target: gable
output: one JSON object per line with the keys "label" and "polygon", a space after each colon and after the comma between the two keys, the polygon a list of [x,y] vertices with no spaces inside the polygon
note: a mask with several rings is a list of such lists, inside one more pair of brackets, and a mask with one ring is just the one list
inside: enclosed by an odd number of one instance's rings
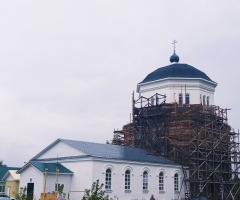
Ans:
{"label": "gable", "polygon": [[13,181],[14,179],[10,173],[8,173],[7,177],[4,179],[7,181]]}
{"label": "gable", "polygon": [[56,142],[54,145],[47,149],[42,151],[39,155],[35,156],[34,159],[43,159],[50,158],[65,157],[72,156],[87,155],[85,154],[79,150],[72,147],[66,144],[61,141]]}

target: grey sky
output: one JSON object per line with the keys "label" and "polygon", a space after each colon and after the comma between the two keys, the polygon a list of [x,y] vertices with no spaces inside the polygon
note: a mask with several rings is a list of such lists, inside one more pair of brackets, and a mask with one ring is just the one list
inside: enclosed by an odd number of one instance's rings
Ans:
{"label": "grey sky", "polygon": [[240,128],[239,122],[240,110],[239,74],[240,34],[240,0],[224,1],[219,0],[213,1],[202,0],[196,1],[123,0],[95,1],[88,0],[64,1],[59,0],[53,1],[12,1],[6,0],[0,2],[0,132],[1,136],[0,159],[9,166],[20,166],[57,138],[62,138],[96,142],[105,142],[112,139],[113,128],[120,128],[129,121],[129,114],[131,110],[131,92],[136,89],[137,83],[143,80],[147,74],[158,68],[169,64],[169,58],[173,51],[171,43],[174,39],[178,40],[176,51],[180,58],[180,63],[187,63],[203,71],[213,80],[218,83],[215,95],[215,104],[233,109],[229,112],[229,123],[236,129]]}

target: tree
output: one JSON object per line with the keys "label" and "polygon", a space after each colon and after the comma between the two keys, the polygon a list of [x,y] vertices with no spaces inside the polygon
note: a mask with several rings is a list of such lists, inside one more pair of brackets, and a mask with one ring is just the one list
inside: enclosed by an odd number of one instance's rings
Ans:
{"label": "tree", "polygon": [[2,166],[3,167],[7,167],[7,165],[3,164],[3,161],[0,161],[0,168]]}
{"label": "tree", "polygon": [[85,194],[83,198],[81,199],[84,200],[108,200],[108,195],[105,195],[105,191],[102,190],[104,184],[101,184],[99,187],[99,180],[95,181],[97,182],[93,182],[91,189],[92,190],[85,189]]}
{"label": "tree", "polygon": [[62,200],[66,198],[66,193],[63,192],[64,188],[64,184],[61,184],[59,188],[58,187],[58,191],[59,195],[58,200]]}
{"label": "tree", "polygon": [[27,188],[26,187],[22,188],[21,186],[20,191],[20,193],[18,194],[16,194],[15,198],[16,196],[16,200],[31,200],[32,199],[32,195],[28,195],[26,194]]}

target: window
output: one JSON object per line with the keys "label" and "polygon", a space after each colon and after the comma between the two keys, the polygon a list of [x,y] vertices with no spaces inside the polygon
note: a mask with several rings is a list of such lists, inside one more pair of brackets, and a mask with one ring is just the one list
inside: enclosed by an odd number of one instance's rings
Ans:
{"label": "window", "polygon": [[130,170],[126,170],[125,175],[125,190],[129,190],[130,188]]}
{"label": "window", "polygon": [[209,96],[207,96],[207,107],[209,107]]}
{"label": "window", "polygon": [[159,191],[164,191],[164,174],[165,173],[161,172],[159,174]]}
{"label": "window", "polygon": [[105,189],[111,189],[111,169],[107,169],[106,171],[105,184]]}
{"label": "window", "polygon": [[174,176],[174,191],[179,191],[179,176],[177,172]]}
{"label": "window", "polygon": [[156,105],[160,104],[159,103],[159,98],[160,97],[156,96]]}
{"label": "window", "polygon": [[154,105],[154,97],[151,97],[151,105]]}
{"label": "window", "polygon": [[5,192],[5,186],[3,186],[2,189],[3,192]]}
{"label": "window", "polygon": [[148,188],[148,173],[149,172],[145,171],[143,173],[143,190],[147,190]]}
{"label": "window", "polygon": [[58,183],[59,184],[55,184],[55,191],[60,191],[60,184]]}
{"label": "window", "polygon": [[183,100],[182,93],[180,93],[179,96],[179,104],[183,104]]}
{"label": "window", "polygon": [[203,104],[205,107],[205,94],[203,97]]}
{"label": "window", "polygon": [[0,186],[0,192],[4,192],[2,190],[2,186]]}
{"label": "window", "polygon": [[187,93],[185,97],[185,104],[190,104],[190,94]]}

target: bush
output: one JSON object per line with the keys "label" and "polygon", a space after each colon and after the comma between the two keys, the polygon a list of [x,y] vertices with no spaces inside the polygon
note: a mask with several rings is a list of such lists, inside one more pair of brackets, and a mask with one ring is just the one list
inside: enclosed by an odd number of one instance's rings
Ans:
{"label": "bush", "polygon": [[95,181],[97,182],[93,182],[91,189],[92,190],[85,189],[85,194],[83,198],[81,199],[84,200],[108,200],[108,195],[105,196],[105,191],[102,190],[104,184],[101,184],[99,187],[99,180]]}

